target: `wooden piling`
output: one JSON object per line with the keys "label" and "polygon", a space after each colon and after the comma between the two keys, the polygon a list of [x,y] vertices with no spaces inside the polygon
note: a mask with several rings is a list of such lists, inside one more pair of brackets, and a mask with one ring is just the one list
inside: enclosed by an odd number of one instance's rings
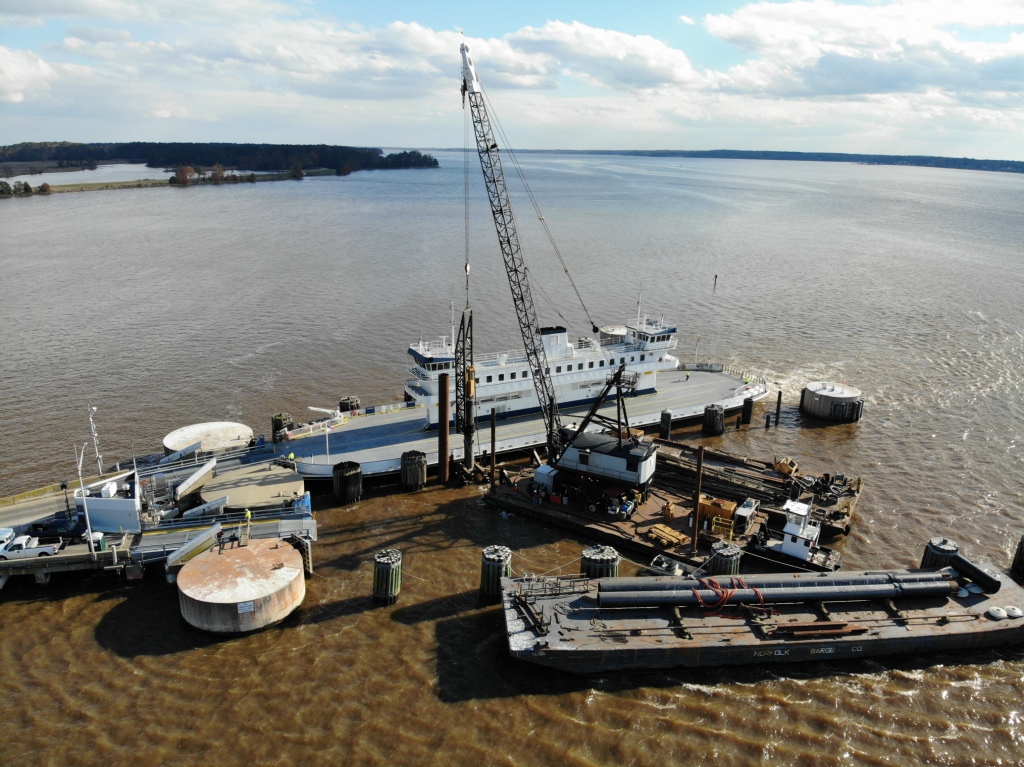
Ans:
{"label": "wooden piling", "polygon": [[449,477],[449,381],[449,373],[440,373],[438,378],[439,386],[438,451],[438,480],[441,485],[447,484]]}

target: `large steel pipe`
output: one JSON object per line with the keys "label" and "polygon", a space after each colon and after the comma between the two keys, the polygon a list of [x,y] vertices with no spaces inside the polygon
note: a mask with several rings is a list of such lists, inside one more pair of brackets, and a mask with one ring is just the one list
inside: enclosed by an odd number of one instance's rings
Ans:
{"label": "large steel pipe", "polygon": [[[714,579],[722,586],[727,588],[741,580],[745,586],[758,589],[783,586],[800,588],[820,586],[824,584],[839,585],[864,585],[884,583],[897,583],[943,581],[951,578],[953,573],[940,571],[903,572],[889,571],[873,571],[875,572],[802,574],[762,574],[746,576],[719,576]],[[655,577],[634,577],[604,579],[600,584],[601,592],[624,591],[651,592],[703,588],[702,580],[706,582],[707,578],[699,580],[690,577],[676,576],[659,576]]]}
{"label": "large steel pipe", "polygon": [[[790,603],[827,601],[832,602],[883,599],[946,597],[959,588],[955,581],[940,580],[902,583],[883,583],[851,586],[826,584],[813,588],[793,586],[737,589],[729,593],[727,602],[731,604]],[[611,591],[599,590],[598,601],[600,607],[639,607],[715,605],[722,601],[722,593],[711,589],[699,588],[667,591],[645,592]]]}
{"label": "large steel pipe", "polygon": [[961,575],[977,584],[985,593],[994,594],[1000,590],[1001,582],[999,576],[989,572],[957,553],[950,559],[949,565]]}

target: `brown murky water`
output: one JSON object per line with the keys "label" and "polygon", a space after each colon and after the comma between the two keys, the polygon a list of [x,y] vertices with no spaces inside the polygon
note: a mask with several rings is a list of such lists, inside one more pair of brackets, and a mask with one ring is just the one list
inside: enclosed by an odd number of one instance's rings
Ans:
{"label": "brown murky water", "polygon": [[[6,669],[1,762],[52,764],[462,764],[714,764],[1024,764],[1024,649],[834,665],[620,674],[582,679],[515,662],[507,656],[498,611],[477,603],[480,548],[497,542],[512,547],[517,572],[571,572],[585,541],[482,507],[477,488],[410,493],[376,492],[352,509],[333,508],[329,495],[316,498],[320,535],[304,607],[283,625],[253,636],[222,640],[190,630],[179,619],[176,592],[155,572],[133,586],[106,575],[56,578],[46,587],[15,578],[0,591],[0,661]],[[645,274],[644,308],[680,322],[680,356],[707,355],[769,375],[786,396],[781,426],[732,432],[711,443],[758,457],[789,454],[810,470],[864,475],[866,488],[853,534],[842,545],[848,569],[916,564],[928,537],[949,534],[973,557],[1006,565],[1024,529],[1021,374],[1024,370],[1024,179],[1006,175],[862,166],[560,157],[528,158],[528,175],[594,316],[603,325],[635,314],[638,281]],[[231,418],[266,432],[273,411],[300,413],[354,392],[370,403],[398,400],[406,342],[448,332],[447,301],[462,303],[462,169],[449,158],[441,172],[365,174],[243,189],[143,190],[8,201],[0,206],[2,285],[0,492],[13,493],[71,475],[73,446],[89,439],[85,403],[95,404],[107,460],[158,450],[163,435],[187,423]],[[485,210],[474,213],[474,298],[481,350],[515,346],[513,314]],[[795,411],[804,382],[845,379],[867,395],[864,421],[852,426],[812,428]],[[370,600],[372,554],[389,546],[403,550],[406,576],[398,605],[377,609]],[[585,327],[547,266],[538,254],[534,281],[573,326]],[[541,297],[537,305],[545,321],[561,321]],[[541,247],[523,225],[528,257]]]}

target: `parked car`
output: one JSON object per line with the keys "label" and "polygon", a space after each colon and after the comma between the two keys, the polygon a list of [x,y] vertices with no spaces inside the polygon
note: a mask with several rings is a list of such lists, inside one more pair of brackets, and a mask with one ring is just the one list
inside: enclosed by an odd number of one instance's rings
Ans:
{"label": "parked car", "polygon": [[73,544],[85,542],[87,535],[87,527],[84,521],[65,517],[57,517],[33,524],[29,530],[29,534],[38,538],[40,542],[47,543],[66,541]]}

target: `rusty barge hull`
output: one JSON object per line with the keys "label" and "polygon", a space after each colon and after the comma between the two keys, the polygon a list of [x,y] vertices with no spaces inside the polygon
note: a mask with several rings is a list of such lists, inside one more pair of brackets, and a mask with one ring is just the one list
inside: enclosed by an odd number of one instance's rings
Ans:
{"label": "rusty barge hull", "polygon": [[[949,597],[813,602],[761,605],[687,606],[601,607],[598,597],[599,583],[620,579],[589,580],[582,578],[538,579],[504,579],[503,604],[510,654],[515,658],[577,674],[590,674],[621,670],[782,664],[957,652],[1024,644],[1024,617],[993,618],[989,612],[991,607],[1024,609],[1024,589],[1015,581],[1006,577],[996,594],[953,591]],[[911,577],[923,571],[883,571]],[[843,577],[854,578],[868,573],[846,573]]]}

